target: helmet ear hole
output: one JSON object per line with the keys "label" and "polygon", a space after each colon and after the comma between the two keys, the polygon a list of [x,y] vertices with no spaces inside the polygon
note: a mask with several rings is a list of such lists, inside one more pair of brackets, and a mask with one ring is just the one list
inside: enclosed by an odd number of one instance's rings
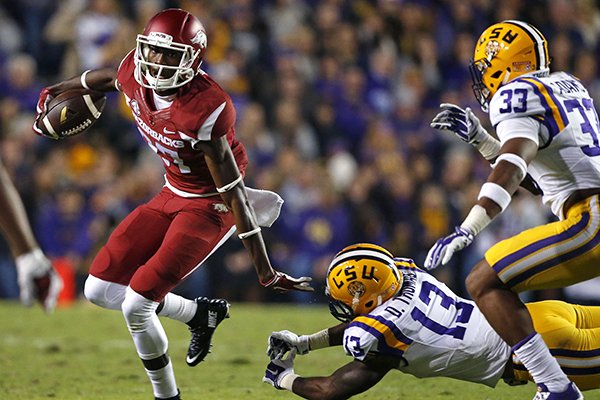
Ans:
{"label": "helmet ear hole", "polygon": [[491,78],[498,79],[502,73],[502,71],[496,71],[495,73],[491,75],[493,77]]}
{"label": "helmet ear hole", "polygon": [[365,307],[366,309],[370,309],[373,306],[374,302],[373,300],[370,300],[365,303]]}

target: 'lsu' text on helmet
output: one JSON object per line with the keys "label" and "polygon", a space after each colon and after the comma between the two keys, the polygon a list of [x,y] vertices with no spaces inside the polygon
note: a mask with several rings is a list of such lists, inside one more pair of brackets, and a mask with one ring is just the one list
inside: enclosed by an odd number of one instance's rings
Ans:
{"label": "'lsu' text on helmet", "polygon": [[326,293],[329,298],[330,313],[336,318],[342,321],[351,321],[355,316],[368,314],[372,310],[395,295],[402,286],[402,276],[396,267],[391,253],[379,246],[371,244],[362,243],[346,247],[335,256],[328,269]]}
{"label": "'lsu' text on helmet", "polygon": [[[190,82],[199,71],[203,56],[207,47],[207,38],[205,30],[201,22],[194,16],[188,12],[180,9],[167,9],[157,14],[148,22],[143,33],[136,37],[137,45],[135,53],[135,71],[134,75],[137,82],[144,87],[161,90],[178,88]],[[149,62],[148,56],[151,46],[166,49],[176,54],[180,54],[179,65],[166,65]]]}
{"label": "'lsu' text on helmet", "polygon": [[470,64],[470,70],[473,82],[473,91],[482,108],[486,109],[489,102],[500,86],[524,74],[531,74],[535,76],[544,76],[549,74],[549,60],[547,41],[540,31],[528,23],[515,20],[507,20],[491,26],[484,31],[478,40],[475,49],[473,58]]}

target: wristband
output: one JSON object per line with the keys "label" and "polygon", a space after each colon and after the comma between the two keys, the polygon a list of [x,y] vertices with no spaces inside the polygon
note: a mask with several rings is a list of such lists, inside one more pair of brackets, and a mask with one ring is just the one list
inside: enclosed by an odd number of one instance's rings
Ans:
{"label": "wristband", "polygon": [[482,185],[480,192],[478,196],[478,200],[482,198],[482,197],[486,197],[490,199],[500,206],[501,210],[504,211],[511,202],[511,196],[509,192],[503,187],[496,183],[491,182],[487,182]]}
{"label": "wristband", "polygon": [[328,347],[330,346],[328,329],[324,329],[320,331],[312,334],[308,336],[309,350],[315,350]]}
{"label": "wristband", "polygon": [[227,184],[222,187],[217,187],[216,189],[218,193],[224,193],[232,189],[239,183],[242,181],[242,177],[240,174],[240,176],[231,182]]}
{"label": "wristband", "polygon": [[87,74],[92,70],[86,70],[81,74],[80,81],[82,87],[88,90],[92,90],[88,85],[86,81],[86,78]]}
{"label": "wristband", "polygon": [[261,228],[259,227],[258,227],[254,229],[243,233],[238,234],[238,238],[241,240],[245,239],[261,232]]}
{"label": "wristband", "polygon": [[285,375],[281,380],[281,382],[277,385],[281,388],[290,391],[292,391],[293,382],[299,377],[299,375],[292,373]]}
{"label": "wristband", "polygon": [[267,287],[274,283],[280,276],[281,275],[277,272],[275,272],[273,277],[271,279],[264,283],[259,281],[259,282],[263,287]]}
{"label": "wristband", "polygon": [[467,229],[475,236],[480,232],[491,222],[491,218],[487,214],[485,208],[477,204],[471,209],[471,210],[461,225],[461,227]]}
{"label": "wristband", "polygon": [[493,159],[497,156],[500,151],[501,146],[499,141],[489,134],[487,131],[483,130],[483,133],[479,135],[477,143],[473,143],[475,148],[480,152],[485,159],[489,161]]}

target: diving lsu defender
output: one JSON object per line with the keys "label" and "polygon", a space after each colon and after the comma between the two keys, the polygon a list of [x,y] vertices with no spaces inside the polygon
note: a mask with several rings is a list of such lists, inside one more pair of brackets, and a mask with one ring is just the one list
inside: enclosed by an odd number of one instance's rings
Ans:
{"label": "diving lsu defender", "polygon": [[[266,373],[264,381],[308,398],[344,398],[364,391],[376,384],[389,370],[394,369],[419,377],[448,377],[494,387],[502,377],[509,384],[523,384],[532,379],[508,346],[491,327],[473,302],[458,296],[444,284],[416,266],[412,259],[394,258],[387,250],[375,245],[363,243],[347,247],[338,253],[330,265],[327,277],[327,290],[332,315],[344,322],[336,327],[310,335],[298,336],[288,331],[272,332],[268,353],[272,359]],[[600,338],[592,332],[600,330],[600,307],[584,307],[557,301],[544,301],[528,304],[537,327],[565,370],[582,390],[600,388]],[[306,354],[309,350],[341,344],[347,354],[355,360],[339,369],[327,378],[301,378],[293,372],[293,357],[282,358],[290,348],[295,353]]]}
{"label": "diving lsu defender", "polygon": [[600,191],[600,125],[593,101],[585,87],[577,78],[565,72],[550,73],[547,41],[538,29],[522,21],[509,20],[491,26],[483,32],[477,43],[471,65],[474,93],[483,109],[487,110],[498,139],[488,134],[472,111],[449,104],[442,105],[442,111],[434,119],[431,126],[453,132],[463,140],[473,144],[492,165],[493,169],[480,191],[477,201],[461,225],[456,227],[453,233],[438,240],[428,253],[424,267],[431,269],[448,262],[453,254],[471,243],[476,235],[510,204],[513,193],[528,174],[534,179],[542,193],[542,200],[560,220],[533,228],[500,242],[489,249],[467,278],[467,289],[490,324],[513,349],[529,370],[541,390],[534,399],[582,400],[582,396],[552,358],[540,336],[536,334],[528,311],[516,294],[528,290],[563,287],[600,275],[600,216],[598,195]]}

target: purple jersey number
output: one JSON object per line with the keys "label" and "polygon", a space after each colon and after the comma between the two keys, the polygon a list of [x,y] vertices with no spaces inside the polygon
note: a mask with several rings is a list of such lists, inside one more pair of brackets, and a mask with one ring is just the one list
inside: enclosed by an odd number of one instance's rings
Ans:
{"label": "purple jersey number", "polygon": [[[456,301],[439,288],[429,282],[423,282],[418,298],[426,304],[430,303],[433,296],[441,297],[441,306],[448,310],[453,306],[456,310],[456,317],[454,322],[457,324],[465,324],[469,322],[474,306],[468,302]],[[444,326],[426,316],[427,315],[417,308],[414,308],[411,313],[413,319],[419,322],[426,328],[440,335],[449,335],[457,339],[463,339],[466,332],[466,327],[457,325],[451,326]]]}
{"label": "purple jersey number", "polygon": [[577,110],[583,121],[580,125],[581,132],[588,135],[592,138],[592,145],[586,145],[581,147],[582,151],[589,156],[596,156],[600,155],[600,149],[598,135],[600,128],[597,114],[592,101],[590,98],[583,98],[581,103],[576,99],[572,99],[564,101],[565,108],[570,113]]}

